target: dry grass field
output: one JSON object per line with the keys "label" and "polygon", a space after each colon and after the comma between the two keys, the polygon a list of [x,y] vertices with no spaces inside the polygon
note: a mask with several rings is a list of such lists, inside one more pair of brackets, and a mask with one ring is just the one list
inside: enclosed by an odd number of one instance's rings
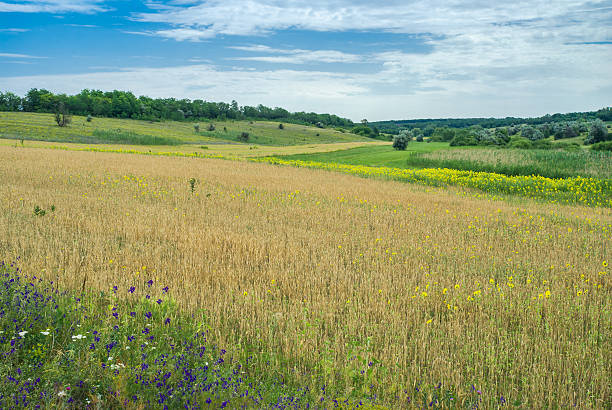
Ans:
{"label": "dry grass field", "polygon": [[[339,395],[375,393],[392,407],[409,406],[408,398],[416,391],[452,390],[459,405],[474,403],[488,409],[504,403],[530,408],[564,407],[609,408],[611,403],[612,261],[612,214],[610,209],[546,204],[524,200],[509,202],[476,199],[457,189],[438,189],[395,182],[366,179],[319,170],[301,169],[246,162],[20,148],[0,145],[0,259],[21,258],[21,266],[55,281],[60,288],[107,290],[115,284],[123,288],[152,278],[170,287],[170,294],[185,313],[200,317],[218,343],[240,352],[257,352],[250,369],[290,374],[306,387],[336,389]],[[45,216],[35,216],[34,206],[47,210]],[[193,194],[189,179],[196,178]]]}

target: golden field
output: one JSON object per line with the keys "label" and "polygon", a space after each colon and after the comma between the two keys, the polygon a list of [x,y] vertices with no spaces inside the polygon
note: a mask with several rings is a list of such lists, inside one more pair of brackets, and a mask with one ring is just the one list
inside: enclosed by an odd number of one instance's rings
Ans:
{"label": "golden field", "polygon": [[[473,198],[468,189],[427,187],[392,181],[373,180],[322,170],[272,166],[268,164],[211,159],[162,157],[0,146],[0,260],[20,259],[21,266],[55,281],[60,288],[107,290],[116,284],[122,288],[151,278],[170,287],[170,293],[186,314],[199,316],[219,345],[260,354],[250,365],[262,371],[289,373],[307,387],[335,386],[347,395],[377,393],[383,402],[406,406],[416,387],[433,392],[436,386],[456,392],[457,401],[466,405],[477,393],[486,409],[504,401],[528,408],[569,406],[607,408],[611,403],[612,263],[612,214],[611,209],[541,203],[524,199],[510,202]],[[35,205],[47,210],[44,216],[33,215]],[[188,183],[191,178],[197,179],[193,194]]]}

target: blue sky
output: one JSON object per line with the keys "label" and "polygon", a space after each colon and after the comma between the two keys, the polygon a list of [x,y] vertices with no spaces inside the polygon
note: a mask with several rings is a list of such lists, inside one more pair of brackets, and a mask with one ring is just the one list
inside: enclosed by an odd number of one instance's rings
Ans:
{"label": "blue sky", "polygon": [[12,0],[0,2],[0,90],[9,90],[22,95],[31,87],[46,88],[56,92],[76,93],[82,88],[131,90],[138,95],[229,101],[235,99],[242,105],[278,106],[294,111],[330,112],[356,120],[366,118],[370,120],[478,116],[535,116],[548,113],[590,110],[612,105],[612,0],[599,1],[537,0],[533,1],[431,0],[376,1],[320,0],[211,0],[137,1]]}

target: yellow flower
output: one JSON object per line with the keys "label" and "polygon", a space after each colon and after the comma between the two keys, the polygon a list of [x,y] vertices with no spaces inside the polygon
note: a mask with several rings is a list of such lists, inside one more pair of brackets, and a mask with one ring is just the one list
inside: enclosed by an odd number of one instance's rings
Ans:
{"label": "yellow flower", "polygon": [[545,297],[548,298],[551,296],[551,293],[548,289],[545,293]]}
{"label": "yellow flower", "polygon": [[608,263],[605,259],[602,263],[603,268],[604,267],[607,267],[608,265]]}
{"label": "yellow flower", "polygon": [[430,319],[428,320],[427,320],[426,324],[428,324],[432,322],[433,320],[434,319]]}

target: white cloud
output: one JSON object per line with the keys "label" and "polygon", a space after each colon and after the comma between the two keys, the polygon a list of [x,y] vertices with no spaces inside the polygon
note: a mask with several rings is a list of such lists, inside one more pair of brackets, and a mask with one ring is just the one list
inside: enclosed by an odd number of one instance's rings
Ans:
{"label": "white cloud", "polygon": [[16,28],[2,28],[4,29],[0,29],[0,32],[21,33],[30,31],[30,29]]}
{"label": "white cloud", "polygon": [[96,25],[86,24],[65,24],[65,26],[83,28],[98,28],[101,26]]}
{"label": "white cloud", "polygon": [[[609,104],[609,97],[612,87],[609,82],[602,85],[596,78],[586,82],[579,77],[571,79],[560,85],[553,80],[540,82],[523,79],[500,88],[487,85],[487,76],[472,83],[459,79],[449,78],[417,84],[404,72],[394,74],[392,68],[371,74],[354,74],[296,70],[275,70],[257,71],[237,68],[227,71],[220,70],[211,65],[202,64],[165,68],[136,68],[110,72],[100,72],[76,75],[44,75],[21,77],[0,77],[0,89],[25,94],[30,88],[42,86],[56,92],[76,93],[85,88],[106,90],[119,89],[132,91],[136,94],[155,97],[198,98],[214,101],[230,101],[235,99],[244,105],[280,106],[292,111],[309,111],[334,113],[357,121],[363,118],[374,120],[427,117],[516,116],[542,115],[547,113],[579,111],[597,109]],[[379,57],[394,61],[413,58],[399,53]]]}
{"label": "white cloud", "polygon": [[[214,41],[215,37],[258,36],[258,40],[280,30],[312,30],[322,32],[358,31],[417,34],[428,47],[427,53],[411,53],[395,41],[391,47],[380,40],[380,51],[361,55],[314,44],[312,51],[290,46],[236,45],[231,48],[242,53],[231,59],[244,66],[223,71],[201,60],[192,60],[196,65],[161,68],[142,68],[77,75],[0,78],[0,88],[24,93],[30,87],[43,86],[65,92],[76,92],[83,88],[124,89],[151,96],[201,98],[218,101],[238,100],[241,104],[279,106],[289,109],[337,113],[358,120],[365,117],[371,120],[408,117],[537,115],[552,112],[580,111],[609,105],[612,92],[612,53],[609,45],[584,43],[609,42],[612,37],[612,1],[528,0],[503,1],[460,0],[395,0],[377,1],[355,0],[211,0],[205,1],[175,0],[164,4],[149,2],[151,12],[133,14],[133,20],[156,25],[132,33],[182,41]],[[294,65],[321,62],[353,64],[368,61],[370,70],[377,64],[379,69],[360,74],[317,71],[275,69],[260,71],[247,67],[252,61]],[[102,2],[57,1],[15,2],[11,5],[70,7],[79,4],[102,8]],[[8,4],[0,1],[0,11]]]}
{"label": "white cloud", "polygon": [[33,0],[21,0],[23,1],[4,2],[0,2],[0,12],[42,13],[64,13],[71,12],[87,14],[108,11],[109,8],[102,6],[103,0],[87,0],[83,1],[69,0],[45,0],[41,1]]}
{"label": "white cloud", "polygon": [[233,57],[233,60],[266,62],[271,63],[298,64],[311,63],[355,63],[363,61],[363,56],[343,52],[335,50],[315,50],[293,49],[281,49],[273,48],[263,45],[254,45],[250,46],[231,46],[230,48],[242,51],[271,54],[277,55],[265,56]]}
{"label": "white cloud", "polygon": [[48,58],[46,57],[34,56],[25,54],[5,53],[0,52],[0,58],[18,58],[35,59],[39,59]]}

